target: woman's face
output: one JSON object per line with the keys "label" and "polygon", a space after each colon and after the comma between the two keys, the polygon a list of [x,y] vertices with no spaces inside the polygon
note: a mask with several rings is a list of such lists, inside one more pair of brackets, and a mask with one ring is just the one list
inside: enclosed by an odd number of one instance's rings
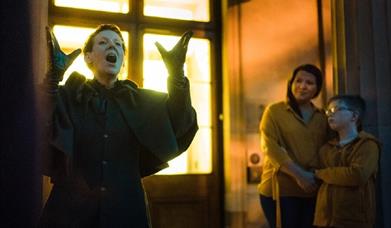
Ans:
{"label": "woman's face", "polygon": [[315,76],[305,71],[299,71],[296,75],[296,76],[291,86],[291,90],[293,95],[298,103],[301,104],[310,102],[312,98],[314,98],[315,95],[317,91],[317,87],[316,80]]}
{"label": "woman's face", "polygon": [[87,52],[85,55],[85,61],[89,64],[90,68],[93,72],[96,77],[117,77],[117,76],[121,69],[123,64],[124,52],[123,47],[123,43],[120,37],[116,32],[109,30],[105,30],[98,33],[93,39],[93,44],[91,52]]}

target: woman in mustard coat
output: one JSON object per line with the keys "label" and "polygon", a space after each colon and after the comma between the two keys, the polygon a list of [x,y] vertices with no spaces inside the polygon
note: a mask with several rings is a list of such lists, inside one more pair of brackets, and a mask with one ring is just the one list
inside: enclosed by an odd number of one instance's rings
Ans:
{"label": "woman in mustard coat", "polygon": [[271,228],[277,227],[290,228],[307,228],[312,226],[317,184],[312,171],[318,167],[318,152],[320,148],[327,140],[328,134],[327,119],[323,111],[315,106],[312,101],[321,91],[323,79],[321,71],[314,65],[306,64],[300,66],[295,69],[288,83],[287,94],[287,100],[272,104],[266,107],[260,124],[261,150],[264,156],[263,165],[263,171],[258,189],[260,194],[261,205]]}

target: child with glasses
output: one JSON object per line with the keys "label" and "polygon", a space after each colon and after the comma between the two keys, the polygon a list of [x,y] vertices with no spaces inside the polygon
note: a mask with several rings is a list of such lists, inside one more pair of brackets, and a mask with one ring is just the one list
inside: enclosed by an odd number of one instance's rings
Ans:
{"label": "child with glasses", "polygon": [[320,227],[329,227],[360,228],[373,227],[375,220],[375,183],[378,166],[380,147],[378,140],[373,136],[361,130],[361,123],[365,108],[365,102],[360,96],[350,95],[341,95],[330,98],[326,112],[330,128],[336,131],[338,137],[325,144],[320,150],[320,162],[321,168],[315,171],[315,177],[322,181],[318,192],[314,220],[314,225]]}

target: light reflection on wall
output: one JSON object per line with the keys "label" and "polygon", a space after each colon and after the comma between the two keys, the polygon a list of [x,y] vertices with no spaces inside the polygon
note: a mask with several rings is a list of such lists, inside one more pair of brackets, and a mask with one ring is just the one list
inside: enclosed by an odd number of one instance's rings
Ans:
{"label": "light reflection on wall", "polygon": [[316,1],[305,1],[289,0],[285,1],[261,0],[255,0],[243,5],[242,24],[242,64],[243,75],[245,75],[244,86],[248,98],[256,100],[261,98],[268,103],[285,99],[286,91],[286,83],[295,67],[304,63],[312,63],[319,66],[317,5]]}
{"label": "light reflection on wall", "polygon": [[[210,173],[212,170],[212,164],[211,153],[212,147],[211,134],[212,130],[211,115],[211,93],[210,64],[210,42],[206,39],[192,38],[189,43],[186,61],[184,68],[185,74],[188,76],[191,83],[191,91],[192,103],[197,112],[198,123],[200,128],[190,148],[180,156],[169,162],[170,167],[160,172],[159,174],[173,174]],[[157,41],[168,50],[172,48],[180,38],[179,36],[172,36],[152,34],[144,34],[144,43],[143,82],[144,88],[153,89],[158,91],[167,92],[166,85],[167,71],[154,43]]]}
{"label": "light reflection on wall", "polygon": [[[68,26],[58,25],[53,26],[53,31],[58,41],[60,46],[64,52],[68,54],[74,50],[78,48],[82,48],[87,38],[95,29],[93,28],[87,28]],[[67,79],[72,72],[76,71],[82,74],[91,80],[93,78],[93,74],[86,64],[85,65],[83,54],[80,54],[66,72],[65,72],[63,80],[60,84],[64,84]],[[120,73],[118,79],[127,79],[127,68],[128,64],[126,62],[127,58],[125,54],[124,60],[125,64]],[[128,32],[122,32],[121,32],[125,42],[125,45],[128,44],[129,36]]]}
{"label": "light reflection on wall", "polygon": [[[283,1],[265,0],[251,0],[237,6],[233,6],[228,9],[227,18],[222,19],[226,26],[227,54],[223,54],[223,60],[226,56],[225,66],[227,73],[223,82],[225,91],[224,102],[224,129],[225,187],[227,198],[227,205],[233,205],[232,211],[246,211],[245,224],[256,227],[268,226],[260,205],[245,202],[255,202],[260,199],[255,186],[247,183],[244,167],[246,163],[250,166],[248,156],[254,153],[258,154],[262,157],[263,153],[259,145],[259,132],[248,126],[258,126],[257,121],[250,121],[258,118],[256,109],[260,104],[264,106],[285,99],[287,86],[287,81],[291,75],[294,68],[299,64],[310,63],[320,65],[319,46],[318,5],[320,1],[312,1],[290,0]],[[243,218],[238,216],[229,223],[242,222]],[[321,1],[323,6],[329,1]],[[323,15],[331,15],[329,10]],[[330,33],[325,30],[325,34]]]}
{"label": "light reflection on wall", "polygon": [[129,5],[128,0],[55,0],[54,4],[57,6],[75,8],[91,10],[122,13],[125,14],[129,12]]}

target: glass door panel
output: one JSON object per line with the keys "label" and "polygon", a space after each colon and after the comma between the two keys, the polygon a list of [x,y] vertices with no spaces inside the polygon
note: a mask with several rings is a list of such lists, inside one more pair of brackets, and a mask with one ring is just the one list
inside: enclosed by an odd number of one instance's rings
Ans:
{"label": "glass door panel", "polygon": [[[198,122],[200,128],[193,142],[187,151],[175,159],[169,162],[170,167],[161,171],[159,174],[203,174],[212,172],[212,144],[211,99],[211,87],[212,89],[210,70],[210,42],[208,39],[192,38],[189,43],[185,66],[184,67],[185,75],[189,78],[191,86],[191,91],[192,103],[197,112]],[[143,36],[144,49],[143,74],[143,82],[144,88],[152,89],[158,91],[167,92],[166,85],[167,71],[155,45],[156,40],[160,43],[168,50],[172,48],[180,38],[179,36],[161,35],[148,33]]]}

